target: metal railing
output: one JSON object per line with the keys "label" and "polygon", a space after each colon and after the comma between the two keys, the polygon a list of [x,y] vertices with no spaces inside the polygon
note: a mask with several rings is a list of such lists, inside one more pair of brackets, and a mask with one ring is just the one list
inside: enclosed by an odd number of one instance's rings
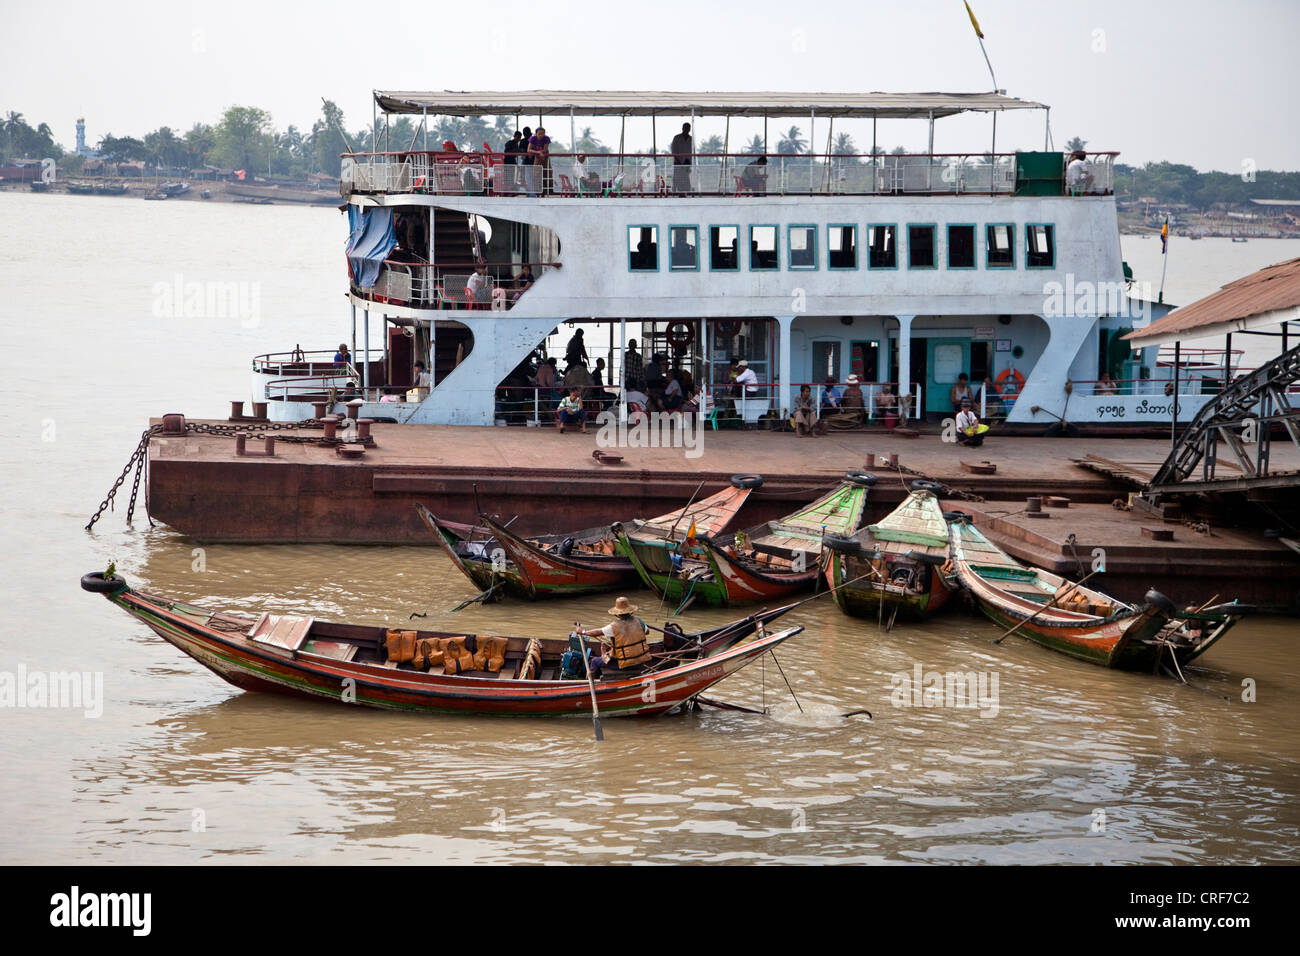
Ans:
{"label": "metal railing", "polygon": [[[399,193],[453,195],[537,195],[583,197],[706,195],[710,196],[963,194],[1008,195],[1017,191],[1016,153],[878,154],[695,154],[687,164],[679,164],[672,156],[630,153],[552,154],[543,165],[517,165],[496,153],[389,152],[345,154],[341,179],[342,193]],[[1062,195],[1112,193],[1115,152],[1089,153],[1087,185],[1062,188]]]}
{"label": "metal railing", "polygon": [[[516,276],[513,271],[523,264],[511,262],[483,263],[489,270],[477,292],[472,290],[473,267],[464,263],[428,263],[385,260],[374,285],[367,288],[352,284],[352,292],[361,298],[376,302],[425,309],[472,309],[502,311],[510,309],[526,291],[514,288]],[[528,263],[533,272],[534,283],[549,269],[560,267],[558,262]]]}
{"label": "metal railing", "polygon": [[[920,418],[924,413],[922,407],[923,390],[919,383],[910,383],[906,402],[899,402],[899,382],[861,382],[858,387],[863,391],[865,416],[868,421],[882,419],[891,414],[900,420]],[[802,388],[806,385],[810,388],[814,415],[819,415],[828,409],[839,411],[839,404],[848,385],[844,383],[792,383],[789,388],[791,415],[797,407]],[[836,395],[835,402],[831,403],[826,400],[827,389],[834,389]],[[889,397],[881,398],[885,388],[889,388]]]}
{"label": "metal railing", "polygon": [[357,375],[356,369],[349,363],[340,364],[334,361],[333,356],[337,353],[327,350],[317,350],[305,351],[299,348],[287,352],[273,353],[265,353],[254,357],[252,361],[253,370],[258,373],[290,376],[299,375],[311,376],[318,375]]}

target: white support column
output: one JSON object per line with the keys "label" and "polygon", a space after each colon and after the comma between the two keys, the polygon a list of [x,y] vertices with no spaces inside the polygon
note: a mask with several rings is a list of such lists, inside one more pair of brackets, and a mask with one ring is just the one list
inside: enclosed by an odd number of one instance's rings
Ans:
{"label": "white support column", "polygon": [[796,316],[778,316],[779,330],[778,348],[779,352],[779,387],[775,404],[779,410],[781,420],[789,419],[790,414],[791,402],[789,394],[789,385],[791,378],[791,349],[790,345],[791,335],[791,328]]}
{"label": "white support column", "polygon": [[436,321],[431,319],[429,323],[428,353],[427,358],[427,367],[430,378],[430,394],[437,384],[435,360],[436,354]]}
{"label": "white support column", "polygon": [[[627,319],[620,319],[620,335],[619,398],[618,420],[626,423],[627,415],[626,401],[627,397],[627,391],[625,357],[627,348]],[[609,372],[612,376],[612,367]]]}
{"label": "white support column", "polygon": [[[911,325],[915,315],[898,315],[896,317],[899,323],[898,336],[899,357],[898,362],[898,394],[901,402],[902,398],[910,394]],[[922,413],[921,409],[913,408],[912,413],[918,417]]]}
{"label": "white support column", "polygon": [[353,301],[350,306],[351,314],[351,351],[352,361],[355,362],[357,354],[357,334],[356,305]]}
{"label": "white support column", "polygon": [[369,309],[364,309],[364,361],[362,378],[364,379],[362,383],[363,389],[369,387],[370,369],[370,346],[369,323]]}

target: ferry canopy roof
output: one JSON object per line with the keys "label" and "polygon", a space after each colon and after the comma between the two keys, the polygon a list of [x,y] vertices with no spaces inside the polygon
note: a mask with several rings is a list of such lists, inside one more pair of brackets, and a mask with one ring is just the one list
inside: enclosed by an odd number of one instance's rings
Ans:
{"label": "ferry canopy roof", "polygon": [[1276,264],[1227,284],[1214,293],[1186,306],[1176,309],[1146,327],[1124,336],[1136,348],[1169,344],[1181,340],[1235,332],[1249,332],[1291,321],[1300,321],[1300,257]]}
{"label": "ferry canopy roof", "polygon": [[558,115],[570,113],[586,116],[632,116],[677,115],[794,117],[815,115],[826,117],[937,118],[969,111],[985,112],[1022,109],[1043,109],[1047,106],[998,93],[881,93],[715,92],[579,91],[532,90],[528,91],[452,91],[418,92],[374,91],[376,102],[384,112],[462,116],[479,115]]}

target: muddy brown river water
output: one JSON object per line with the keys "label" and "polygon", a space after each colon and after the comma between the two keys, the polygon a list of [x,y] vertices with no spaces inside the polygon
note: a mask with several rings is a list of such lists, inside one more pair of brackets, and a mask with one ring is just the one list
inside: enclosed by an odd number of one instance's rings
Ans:
{"label": "muddy brown river water", "polygon": [[[962,613],[886,632],[815,600],[791,617],[807,629],[778,654],[804,710],[801,714],[769,660],[721,684],[711,696],[771,712],[765,716],[712,710],[648,720],[606,719],[603,744],[583,719],[434,718],[386,713],[238,692],[76,582],[112,559],[132,583],[196,603],[393,626],[427,610],[426,627],[563,636],[574,621],[601,622],[610,598],[448,609],[474,591],[433,548],[198,546],[165,528],[123,527],[124,497],[90,535],[81,528],[124,463],[149,415],[174,410],[215,417],[247,389],[247,360],[255,353],[343,340],[341,224],[335,211],[0,195],[0,214],[40,226],[0,236],[6,453],[0,459],[4,608],[0,615],[0,679],[78,671],[103,688],[96,707],[0,706],[0,862],[580,862],[1293,863],[1300,859],[1300,682],[1295,619],[1250,618],[1190,669],[1191,685],[1084,665],[1014,638],[996,647],[991,623]],[[260,291],[258,316],[180,318],[156,314],[154,287],[178,273],[197,281],[247,281]],[[893,692],[919,665],[923,672],[976,672],[996,691],[982,708],[914,705]],[[1296,252],[1255,241],[1226,251],[1271,263]],[[68,234],[85,236],[78,269],[64,269]],[[665,620],[648,591],[630,594],[652,624]],[[684,623],[705,625],[737,615],[692,608]],[[1208,280],[1190,270],[1184,301]],[[1186,250],[1209,258],[1215,239]],[[1238,262],[1222,281],[1256,267]]]}

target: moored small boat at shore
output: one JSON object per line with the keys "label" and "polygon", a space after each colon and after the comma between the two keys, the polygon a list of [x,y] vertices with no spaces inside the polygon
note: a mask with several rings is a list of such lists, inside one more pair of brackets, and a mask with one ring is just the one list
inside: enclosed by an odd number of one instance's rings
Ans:
{"label": "moored small boat at shore", "polygon": [[1020,564],[992,543],[961,514],[950,521],[951,556],[958,580],[970,591],[981,611],[995,623],[1043,646],[1109,668],[1154,672],[1163,666],[1181,676],[1181,668],[1203,654],[1254,607],[1235,602],[1180,610],[1165,596],[1151,590],[1144,605],[1130,605],[1052,573]]}
{"label": "moored small boat at shore", "polygon": [[[512,532],[504,522],[482,515],[482,527],[440,520],[421,504],[416,509],[454,565],[482,591],[504,591],[506,595],[529,600],[609,591],[636,587],[639,574],[629,558],[615,549],[614,536],[608,525],[570,533],[526,537]],[[694,529],[697,535],[725,532],[753,489],[762,485],[759,476],[734,476],[729,487],[684,508],[640,522],[646,535],[667,543],[678,543]]]}
{"label": "moored small boat at shore", "polygon": [[[601,716],[656,715],[675,709],[803,630],[796,626],[768,633],[766,625],[791,609],[787,605],[690,635],[665,627],[664,641],[649,643],[650,662],[631,669],[606,668],[596,681],[564,676],[564,654],[576,640],[402,630],[318,621],[311,617],[214,611],[134,589],[112,572],[85,574],[81,588],[99,594],[146,624],[163,639],[239,688],[408,712],[503,715],[591,715],[594,697]],[[451,655],[468,663],[464,669],[434,660]]]}
{"label": "moored small boat at shore", "polygon": [[949,525],[936,496],[939,487],[928,481],[914,481],[906,499],[886,517],[849,537],[828,536],[823,539],[822,566],[835,603],[846,615],[875,619],[890,627],[898,614],[911,618],[925,618],[945,605],[958,585],[949,566]]}
{"label": "moored small boat at shore", "polygon": [[813,587],[821,575],[817,562],[824,534],[851,535],[863,520],[868,492],[877,479],[873,475],[850,471],[840,485],[807,506],[781,518],[748,529],[736,535],[734,544],[723,545],[716,534],[694,540],[688,535],[684,542],[666,542],[647,535],[644,525],[613,525],[620,552],[629,557],[647,587],[679,604],[679,612],[697,601],[716,606],[774,601]]}

